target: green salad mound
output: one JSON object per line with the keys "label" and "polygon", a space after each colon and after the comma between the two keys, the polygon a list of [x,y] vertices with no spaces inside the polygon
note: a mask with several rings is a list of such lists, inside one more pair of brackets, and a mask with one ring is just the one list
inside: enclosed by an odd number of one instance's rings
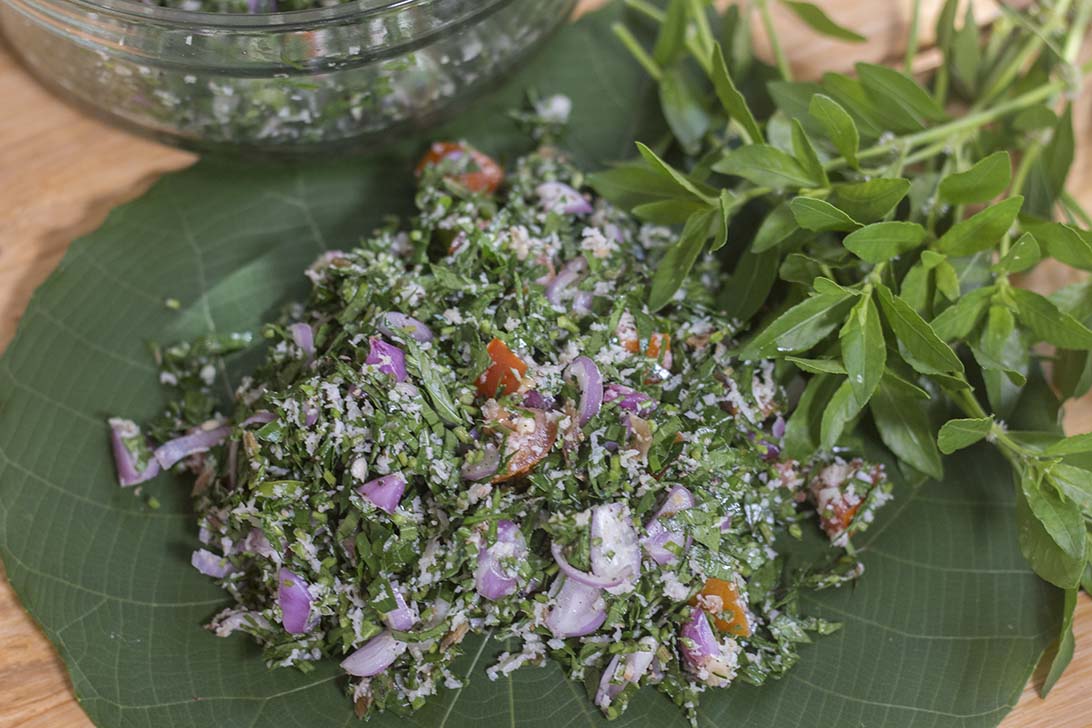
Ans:
{"label": "green salad mound", "polygon": [[[163,381],[179,393],[162,418],[141,428],[126,420],[111,420],[120,482],[131,486],[169,468],[192,471],[201,545],[193,554],[193,566],[217,580],[234,602],[208,625],[220,637],[244,631],[262,645],[268,665],[308,669],[318,660],[340,660],[357,712],[415,710],[438,691],[466,680],[449,669],[468,634],[508,639],[518,648],[494,656],[488,679],[552,658],[591,687],[591,699],[609,717],[619,716],[640,686],[654,686],[695,719],[701,692],[740,680],[756,685],[781,675],[798,660],[797,645],[838,626],[798,612],[798,590],[836,586],[861,574],[850,540],[866,528],[890,492],[882,467],[834,455],[800,463],[781,454],[786,399],[772,363],[733,357],[734,323],[717,314],[705,276],[714,264],[702,262],[667,307],[652,315],[644,301],[649,279],[676,233],[636,219],[584,191],[584,175],[551,147],[517,160],[507,177],[493,161],[465,144],[434,144],[419,170],[418,213],[411,227],[379,230],[353,251],[328,251],[305,272],[314,285],[309,299],[263,331],[269,347],[263,364],[235,390],[229,405],[217,401],[219,355],[250,343],[246,336],[208,339],[159,350]],[[805,568],[790,568],[782,547],[804,536],[804,528],[826,532]]]}

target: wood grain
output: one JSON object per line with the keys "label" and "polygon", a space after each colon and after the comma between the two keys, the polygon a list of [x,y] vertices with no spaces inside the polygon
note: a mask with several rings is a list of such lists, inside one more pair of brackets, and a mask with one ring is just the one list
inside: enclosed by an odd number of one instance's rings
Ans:
{"label": "wood grain", "polygon": [[[141,194],[160,174],[190,165],[194,156],[118,131],[84,115],[38,87],[0,43],[0,97],[4,111],[0,116],[0,348],[6,347],[34,289],[50,274],[73,239],[96,228],[110,209]],[[77,703],[58,655],[17,601],[6,579],[0,579],[0,728],[84,728],[91,725]],[[897,57],[908,32],[911,0],[830,0],[818,3],[839,21],[865,34],[870,42],[856,47],[817,38],[780,7],[775,12],[794,71],[803,77],[814,77],[822,70],[846,70],[857,60],[882,61]],[[1075,659],[1047,702],[1038,698],[1033,677],[1017,706],[1002,724],[1005,728],[1085,728],[1092,725],[1092,600],[1082,593],[1075,623],[1077,643]],[[1087,205],[1092,204],[1092,123],[1088,103],[1077,104],[1078,138],[1081,142],[1069,189]],[[1092,398],[1071,405],[1065,415],[1068,432],[1092,431]],[[1056,268],[1039,274],[1028,284],[1040,290],[1051,290],[1073,279],[1073,272]],[[997,12],[993,2],[974,0],[979,18]],[[941,0],[924,0],[925,15],[935,14]],[[760,53],[767,52],[762,34],[755,40]],[[581,8],[597,5],[602,0],[582,0]],[[928,40],[930,23],[923,26]]]}

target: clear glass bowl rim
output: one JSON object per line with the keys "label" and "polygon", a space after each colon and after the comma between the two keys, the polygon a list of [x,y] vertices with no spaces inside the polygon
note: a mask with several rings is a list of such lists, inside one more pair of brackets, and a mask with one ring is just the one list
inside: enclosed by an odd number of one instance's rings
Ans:
{"label": "clear glass bowl rim", "polygon": [[[270,13],[219,13],[185,10],[146,4],[137,0],[29,0],[29,4],[67,6],[89,16],[99,15],[130,22],[153,23],[161,26],[205,32],[226,31],[242,32],[275,29],[279,32],[312,29],[318,26],[360,21],[373,16],[444,5],[447,0],[353,0],[331,7]],[[496,5],[495,1],[482,4]]]}

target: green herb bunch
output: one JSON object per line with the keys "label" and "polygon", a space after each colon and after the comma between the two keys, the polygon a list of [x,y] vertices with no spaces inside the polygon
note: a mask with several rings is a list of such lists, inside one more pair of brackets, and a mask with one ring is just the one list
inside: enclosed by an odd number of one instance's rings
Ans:
{"label": "green herb bunch", "polygon": [[[1017,286],[1014,277],[1050,260],[1092,271],[1092,219],[1063,188],[1075,152],[1071,105],[1084,71],[1077,61],[1092,14],[1092,3],[1055,0],[1021,14],[1004,7],[995,22],[980,30],[969,7],[961,20],[957,0],[947,0],[936,23],[936,42],[944,60],[924,85],[911,74],[917,54],[918,4],[903,69],[859,63],[854,76],[828,72],[817,82],[794,82],[765,0],[733,6],[721,17],[701,0],[670,0],[663,10],[640,0],[628,0],[635,21],[614,31],[656,81],[668,134],[656,144],[638,146],[641,157],[593,176],[597,191],[646,221],[682,227],[650,286],[649,303],[654,311],[713,284],[722,310],[750,326],[738,353],[743,359],[776,358],[782,380],[803,386],[785,438],[791,454],[850,447],[875,433],[908,474],[942,478],[942,456],[987,440],[1009,460],[1014,474],[1020,546],[1038,575],[1067,591],[1061,636],[1044,694],[1072,657],[1072,615],[1078,588],[1092,589],[1092,434],[1064,437],[1058,424],[1056,395],[1042,381],[1040,363],[1052,361],[1054,384],[1062,400],[1083,396],[1092,384],[1092,282],[1085,280],[1046,297]],[[864,40],[807,2],[782,3],[819,33],[851,43]],[[751,15],[763,22],[777,67],[752,59]],[[723,266],[720,279],[687,276],[706,251]],[[651,51],[637,38],[651,26],[657,30]]]}

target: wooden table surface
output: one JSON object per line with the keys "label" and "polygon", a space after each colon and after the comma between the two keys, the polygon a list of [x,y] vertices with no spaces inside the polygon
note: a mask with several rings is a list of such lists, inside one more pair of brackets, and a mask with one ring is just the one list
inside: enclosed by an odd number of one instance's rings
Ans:
{"label": "wooden table surface", "polygon": [[[111,128],[85,116],[39,88],[13,60],[10,50],[0,43],[0,97],[4,111],[0,116],[0,349],[6,347],[34,288],[49,275],[73,239],[97,227],[111,208],[140,195],[159,175],[190,165],[195,157]],[[69,728],[91,725],[74,698],[69,680],[54,649],[20,606],[6,579],[0,578],[0,727]],[[867,44],[852,47],[820,39],[780,12],[778,21],[795,69],[806,78],[826,69],[845,70],[856,60],[883,61],[897,57],[907,33],[910,0],[828,0],[819,3],[834,17],[870,38]],[[1086,728],[1092,725],[1092,600],[1082,593],[1076,621],[1076,653],[1072,665],[1046,702],[1038,698],[1032,678],[1018,705],[1002,725],[1006,728]],[[1080,148],[1068,186],[1085,205],[1092,204],[1092,122],[1089,112],[1092,84],[1086,84],[1076,123]],[[1092,397],[1068,407],[1065,426],[1070,433],[1092,431]],[[1030,286],[1049,291],[1072,278],[1071,272],[1054,269],[1037,275]],[[975,0],[980,19],[997,10],[990,2]],[[932,16],[940,0],[925,0],[922,7]],[[581,7],[597,4],[600,0],[583,0]],[[765,49],[761,38],[757,39],[760,54]]]}

